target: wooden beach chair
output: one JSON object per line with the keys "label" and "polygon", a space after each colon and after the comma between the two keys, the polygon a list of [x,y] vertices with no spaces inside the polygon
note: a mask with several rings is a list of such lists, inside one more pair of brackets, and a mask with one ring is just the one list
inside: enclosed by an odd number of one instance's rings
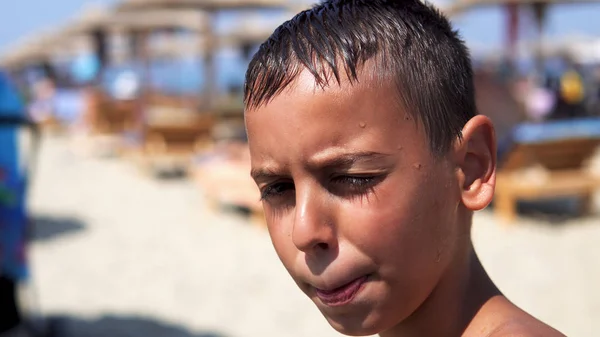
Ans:
{"label": "wooden beach chair", "polygon": [[266,225],[258,188],[250,176],[250,160],[247,144],[239,142],[232,142],[227,144],[221,144],[217,149],[204,155],[202,159],[195,167],[195,179],[203,193],[211,209],[220,211],[224,207],[233,207],[248,211],[252,222],[260,226]]}
{"label": "wooden beach chair", "polygon": [[52,134],[60,134],[64,132],[65,131],[63,126],[61,122],[53,115],[52,115],[50,116],[49,116],[43,120],[37,123],[39,128],[45,133]]}
{"label": "wooden beach chair", "polygon": [[95,155],[112,155],[121,154],[124,149],[123,137],[126,133],[135,128],[137,119],[139,114],[139,102],[136,100],[119,100],[112,97],[99,87],[90,87],[84,89],[84,109],[81,114],[83,124],[78,126],[79,134],[85,138],[78,140],[86,142],[84,147],[86,153],[90,152]]}
{"label": "wooden beach chair", "polygon": [[509,223],[514,221],[517,215],[517,200],[536,200],[563,197],[577,197],[581,199],[581,212],[585,214],[591,211],[591,201],[594,193],[600,186],[600,177],[595,176],[587,166],[588,161],[593,157],[600,145],[600,119],[587,119],[536,124],[525,124],[518,127],[513,135],[513,143],[499,154],[495,200],[495,211],[498,216]]}
{"label": "wooden beach chair", "polygon": [[99,89],[94,89],[89,91],[88,103],[87,120],[89,128],[93,135],[106,135],[119,136],[134,127],[136,114],[139,105],[136,100],[118,100],[114,99]]}
{"label": "wooden beach chair", "polygon": [[145,159],[150,166],[163,163],[168,163],[187,170],[194,155],[205,147],[209,147],[211,142],[211,132],[215,122],[213,115],[198,113],[193,104],[188,100],[175,98],[171,99],[161,96],[156,96],[150,99],[145,114],[145,122],[143,128],[142,146]]}

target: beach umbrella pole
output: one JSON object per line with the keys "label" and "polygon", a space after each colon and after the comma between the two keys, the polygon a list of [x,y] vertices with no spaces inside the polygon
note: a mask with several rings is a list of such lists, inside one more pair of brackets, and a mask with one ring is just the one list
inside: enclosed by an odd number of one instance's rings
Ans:
{"label": "beach umbrella pole", "polygon": [[517,50],[516,46],[519,36],[518,32],[519,30],[519,8],[517,3],[509,3],[505,5],[507,22],[506,28],[507,48],[507,55],[508,63],[511,74],[515,72],[516,68]]}
{"label": "beach umbrella pole", "polygon": [[140,85],[139,88],[140,90],[137,101],[137,106],[135,120],[135,127],[139,133],[145,129],[145,111],[147,107],[152,84],[151,83],[152,79],[151,72],[151,62],[148,47],[150,35],[148,31],[135,31],[132,35],[134,42],[134,59],[140,63],[139,76]]}
{"label": "beach umbrella pole", "polygon": [[203,105],[210,113],[215,106],[216,85],[217,79],[216,59],[217,45],[214,29],[213,20],[216,13],[212,10],[207,17],[204,46],[204,63],[205,69],[204,68],[205,79]]}
{"label": "beach umbrella pole", "polygon": [[533,3],[532,5],[537,31],[537,39],[536,43],[537,47],[537,53],[535,57],[536,61],[536,69],[539,75],[543,75],[545,67],[545,60],[543,48],[544,44],[544,30],[546,21],[547,7],[547,3]]}

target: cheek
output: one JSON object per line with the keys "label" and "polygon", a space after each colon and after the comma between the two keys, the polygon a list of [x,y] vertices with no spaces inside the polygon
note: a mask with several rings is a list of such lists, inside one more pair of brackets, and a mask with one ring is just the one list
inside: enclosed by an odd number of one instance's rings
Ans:
{"label": "cheek", "polygon": [[280,260],[292,277],[295,277],[293,267],[297,257],[298,251],[293,243],[291,236],[291,227],[286,227],[285,222],[281,219],[273,220],[267,214],[267,223],[270,237],[275,250]]}
{"label": "cheek", "polygon": [[428,275],[438,262],[445,243],[452,235],[454,224],[450,199],[447,195],[449,191],[439,185],[437,179],[429,178],[436,175],[413,174],[407,177],[391,177],[379,187],[368,201],[363,201],[360,207],[349,207],[346,211],[349,216],[347,220],[352,223],[346,234],[356,246],[382,268],[382,273],[396,274],[400,270],[404,277],[419,277],[424,273]]}
{"label": "cheek", "polygon": [[383,326],[392,326],[405,319],[421,305],[435,288],[450,262],[452,256],[450,243],[454,246],[456,234],[453,212],[445,190],[436,186],[437,182],[415,174],[412,179],[392,180],[376,192],[377,196],[372,198],[360,207],[349,208],[347,221],[352,221],[345,233],[347,240],[351,242],[377,265],[377,277],[381,283],[373,291],[377,304],[373,314]]}
{"label": "cheek", "polygon": [[281,225],[279,221],[274,221],[267,216],[267,224],[269,235],[276,252],[280,258],[285,264],[286,257],[289,253],[291,241],[290,237],[287,230]]}

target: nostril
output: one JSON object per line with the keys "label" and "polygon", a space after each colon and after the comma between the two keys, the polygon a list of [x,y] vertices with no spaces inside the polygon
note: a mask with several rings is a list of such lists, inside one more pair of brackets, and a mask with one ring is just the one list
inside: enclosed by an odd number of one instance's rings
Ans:
{"label": "nostril", "polygon": [[323,250],[327,250],[329,246],[328,245],[327,243],[321,243],[317,244],[317,247]]}

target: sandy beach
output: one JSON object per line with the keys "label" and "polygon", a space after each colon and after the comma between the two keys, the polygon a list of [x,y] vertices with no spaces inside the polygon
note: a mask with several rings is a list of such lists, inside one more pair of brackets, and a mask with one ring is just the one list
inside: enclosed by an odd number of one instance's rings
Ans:
{"label": "sandy beach", "polygon": [[[44,316],[55,317],[67,336],[86,336],[285,337],[338,336],[308,299],[302,295],[285,271],[274,252],[265,229],[252,225],[241,216],[216,212],[208,207],[198,186],[186,179],[160,180],[145,175],[129,161],[116,158],[88,158],[72,154],[64,137],[45,137],[30,196],[30,208],[35,221],[35,230],[30,248],[32,267],[32,283],[27,293]],[[536,316],[571,336],[600,336],[600,243],[600,206],[595,216],[554,221],[548,218],[524,217],[514,226],[503,226],[486,210],[476,215],[473,233],[476,249],[492,277],[509,298]]]}

